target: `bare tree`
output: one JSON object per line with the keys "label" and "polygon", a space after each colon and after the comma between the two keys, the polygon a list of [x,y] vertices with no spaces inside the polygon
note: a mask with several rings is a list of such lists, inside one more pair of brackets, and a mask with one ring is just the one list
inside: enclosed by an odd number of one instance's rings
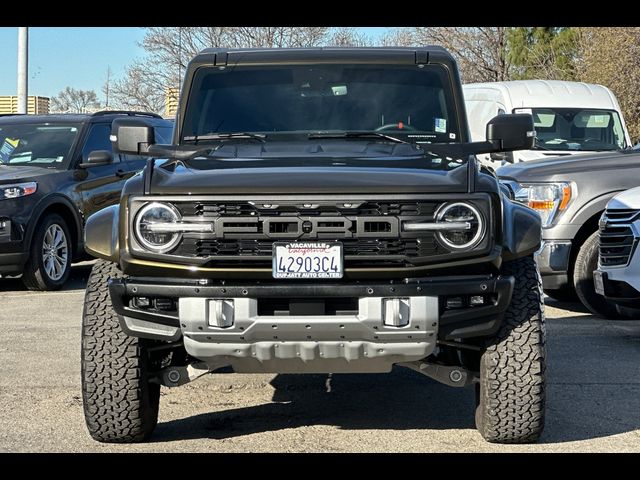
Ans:
{"label": "bare tree", "polygon": [[100,106],[95,90],[77,90],[71,87],[67,87],[56,96],[51,99],[51,109],[52,113],[86,113],[99,108]]}
{"label": "bare tree", "polygon": [[155,27],[146,29],[146,33],[141,45],[147,53],[146,57],[137,61],[127,69],[125,77],[114,82],[111,97],[120,105],[130,108],[139,108],[162,113],[166,94],[169,89],[179,88],[182,75],[192,57],[203,49],[212,47],[233,48],[278,47],[307,47],[327,45],[367,45],[371,43],[367,37],[350,28],[312,27]]}
{"label": "bare tree", "polygon": [[415,28],[400,29],[393,31],[382,39],[382,45],[412,46],[439,45],[449,50],[456,59],[464,82],[493,81],[501,81],[510,79],[511,65],[508,54],[508,27],[413,27]]}
{"label": "bare tree", "polygon": [[638,141],[640,137],[640,27],[612,27],[590,28],[578,28],[580,59],[577,66],[577,75],[579,80],[592,83],[601,84],[611,89],[619,101],[632,141]]}

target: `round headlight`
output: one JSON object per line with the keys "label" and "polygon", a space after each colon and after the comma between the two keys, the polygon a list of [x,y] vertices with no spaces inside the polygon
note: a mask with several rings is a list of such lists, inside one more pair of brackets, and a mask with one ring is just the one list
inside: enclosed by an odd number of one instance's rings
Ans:
{"label": "round headlight", "polygon": [[153,202],[145,206],[138,212],[135,222],[135,229],[137,240],[147,249],[157,253],[163,253],[168,251],[175,247],[180,240],[181,234],[171,230],[171,226],[176,224],[181,220],[181,216],[175,207],[163,203]]}
{"label": "round headlight", "polygon": [[445,205],[436,213],[436,221],[439,223],[453,223],[462,225],[460,229],[451,228],[438,231],[438,238],[443,244],[452,249],[468,249],[474,247],[480,242],[484,235],[484,224],[481,213],[472,205],[465,203],[454,203]]}

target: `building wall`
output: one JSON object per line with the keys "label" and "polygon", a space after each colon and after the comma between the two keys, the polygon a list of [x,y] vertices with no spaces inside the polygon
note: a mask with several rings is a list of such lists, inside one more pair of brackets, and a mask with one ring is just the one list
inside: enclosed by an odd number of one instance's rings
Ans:
{"label": "building wall", "polygon": [[[27,108],[28,114],[48,114],[50,106],[50,98],[37,96],[28,96],[28,104]],[[18,112],[18,101],[17,96],[0,96],[0,114],[9,114]]]}
{"label": "building wall", "polygon": [[177,110],[179,102],[179,88],[167,88],[165,95],[165,118],[170,118],[175,117]]}

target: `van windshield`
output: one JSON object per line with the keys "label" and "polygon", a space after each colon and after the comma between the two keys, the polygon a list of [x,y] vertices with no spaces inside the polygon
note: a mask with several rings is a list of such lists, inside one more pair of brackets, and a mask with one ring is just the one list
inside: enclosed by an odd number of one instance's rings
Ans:
{"label": "van windshield", "polygon": [[536,135],[536,143],[533,149],[540,150],[596,151],[624,149],[627,145],[619,113],[613,110],[569,108],[541,108],[525,109],[514,109],[514,113],[532,113]]}

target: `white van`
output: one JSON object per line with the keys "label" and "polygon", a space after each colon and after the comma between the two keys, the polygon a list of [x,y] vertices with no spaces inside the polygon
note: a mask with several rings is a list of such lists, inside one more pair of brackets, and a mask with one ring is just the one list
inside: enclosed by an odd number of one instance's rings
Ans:
{"label": "white van", "polygon": [[484,141],[486,124],[494,116],[504,113],[532,113],[537,136],[534,149],[518,151],[507,154],[477,155],[482,162],[497,168],[504,163],[505,155],[510,155],[514,162],[526,161],[548,156],[567,155],[586,152],[622,149],[631,146],[629,135],[616,98],[608,88],[599,85],[576,82],[549,80],[523,80],[488,83],[475,83],[463,85],[463,89],[472,141]]}

